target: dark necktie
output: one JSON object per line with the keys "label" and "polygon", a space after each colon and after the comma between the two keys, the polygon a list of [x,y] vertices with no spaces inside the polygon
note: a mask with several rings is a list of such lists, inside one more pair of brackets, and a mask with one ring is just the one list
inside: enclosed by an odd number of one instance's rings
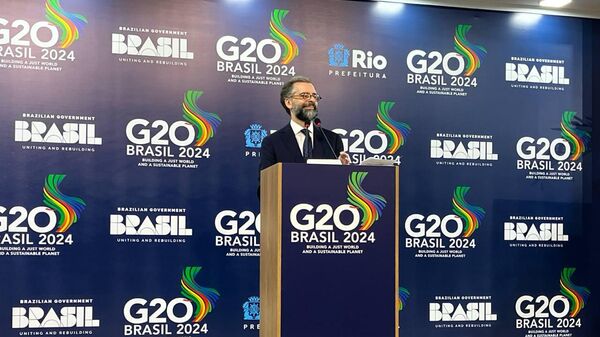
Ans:
{"label": "dark necktie", "polygon": [[312,152],[313,148],[309,130],[307,129],[302,129],[301,131],[305,136],[304,142],[303,145],[303,157],[304,159],[308,159],[312,157]]}

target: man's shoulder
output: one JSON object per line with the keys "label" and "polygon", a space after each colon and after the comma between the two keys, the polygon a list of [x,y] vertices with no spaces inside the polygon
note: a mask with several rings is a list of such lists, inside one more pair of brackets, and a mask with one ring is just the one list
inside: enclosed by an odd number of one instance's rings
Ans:
{"label": "man's shoulder", "polygon": [[287,125],[272,133],[268,135],[263,140],[263,144],[266,140],[267,143],[271,142],[275,140],[283,139],[284,137],[289,131],[288,129],[292,129],[291,128],[288,123],[288,125]]}
{"label": "man's shoulder", "polygon": [[287,124],[287,125],[268,135],[267,138],[269,137],[274,138],[281,136],[289,131],[291,128],[289,124]]}
{"label": "man's shoulder", "polygon": [[325,134],[326,134],[328,138],[332,138],[339,137],[341,136],[337,133],[333,131],[323,128],[322,129]]}
{"label": "man's shoulder", "polygon": [[[328,139],[328,146],[330,146],[334,148],[334,153],[335,151],[336,155],[340,153],[338,152],[344,151],[343,142],[341,136],[337,133],[333,131],[322,128],[324,136]],[[322,141],[327,141],[322,138],[324,137],[317,137]]]}

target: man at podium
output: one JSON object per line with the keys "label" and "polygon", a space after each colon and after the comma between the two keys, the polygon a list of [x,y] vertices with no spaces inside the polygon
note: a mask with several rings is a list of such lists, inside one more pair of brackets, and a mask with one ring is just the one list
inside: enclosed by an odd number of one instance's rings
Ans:
{"label": "man at podium", "polygon": [[283,85],[280,95],[280,101],[286,112],[290,117],[290,122],[278,131],[268,136],[262,141],[260,161],[260,170],[280,162],[287,163],[304,163],[309,159],[339,159],[342,164],[349,164],[350,160],[348,154],[344,152],[343,145],[340,135],[320,127],[320,123],[317,117],[318,113],[318,103],[321,99],[310,79],[302,76],[296,76]]}

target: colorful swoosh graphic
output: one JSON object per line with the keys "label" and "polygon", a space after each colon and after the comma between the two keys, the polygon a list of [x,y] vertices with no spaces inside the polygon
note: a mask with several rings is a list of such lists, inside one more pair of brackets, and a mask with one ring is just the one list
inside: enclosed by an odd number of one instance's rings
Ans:
{"label": "colorful swoosh graphic", "polygon": [[579,312],[583,309],[587,300],[591,293],[586,287],[578,286],[572,283],[571,278],[576,269],[577,268],[567,268],[562,269],[560,282],[561,292],[570,302],[570,308],[569,317],[573,317],[577,316]]}
{"label": "colorful swoosh graphic", "polygon": [[347,188],[348,197],[347,200],[353,205],[360,209],[363,214],[361,227],[358,229],[362,231],[368,230],[372,226],[374,222],[378,220],[387,202],[382,196],[368,193],[363,189],[361,185],[368,173],[369,172],[352,172],[349,177]]}
{"label": "colorful swoosh graphic", "polygon": [[411,131],[411,127],[407,124],[402,122],[398,122],[394,120],[389,116],[389,112],[396,102],[381,101],[378,106],[377,121],[377,128],[386,134],[389,141],[387,151],[388,154],[394,154],[404,143],[406,138]]}
{"label": "colorful swoosh graphic", "polygon": [[198,266],[189,266],[184,268],[181,281],[181,295],[187,298],[195,304],[195,308],[193,322],[200,322],[207,314],[211,312],[220,296],[219,292],[216,289],[203,287],[196,283],[195,278],[202,268]]}
{"label": "colorful swoosh graphic", "polygon": [[409,296],[410,296],[410,292],[405,288],[401,287],[399,287],[398,292],[398,296],[396,300],[396,307],[398,311],[402,311],[404,307],[405,306]]}
{"label": "colorful swoosh graphic", "polygon": [[60,48],[67,48],[72,45],[75,41],[79,39],[79,32],[84,26],[88,22],[86,17],[80,14],[72,13],[65,11],[62,7],[59,0],[46,0],[45,6],[46,10],[46,18],[62,30],[61,37]]}
{"label": "colorful swoosh graphic", "polygon": [[199,147],[205,145],[210,138],[214,137],[216,129],[220,124],[222,120],[217,114],[206,112],[199,108],[197,104],[197,100],[203,93],[203,91],[188,90],[185,95],[182,105],[183,109],[183,118],[196,127],[197,133],[195,140],[195,146]]}
{"label": "colorful swoosh graphic", "polygon": [[470,237],[479,226],[479,224],[483,219],[485,212],[483,208],[469,204],[465,199],[466,194],[470,191],[470,187],[464,186],[458,186],[455,188],[454,195],[452,201],[454,213],[460,217],[465,221],[463,233],[463,237]]}
{"label": "colorful swoosh graphic", "polygon": [[584,152],[585,152],[591,141],[591,135],[586,131],[578,129],[573,123],[573,121],[575,118],[576,112],[572,111],[565,111],[563,114],[561,124],[561,133],[562,137],[566,139],[570,143],[571,147],[571,155],[570,160],[578,160]]}
{"label": "colorful swoosh graphic", "polygon": [[487,51],[484,47],[477,45],[471,43],[467,40],[466,35],[472,26],[470,25],[461,24],[456,27],[454,38],[455,50],[465,58],[466,62],[464,76],[471,76],[480,66],[482,60],[487,53]]}
{"label": "colorful swoosh graphic", "polygon": [[306,40],[305,34],[290,30],[284,26],[283,21],[286,16],[289,12],[289,10],[279,9],[274,9],[271,15],[270,24],[270,36],[277,41],[283,46],[281,61],[282,64],[289,64],[294,58],[298,56],[303,40]]}
{"label": "colorful swoosh graphic", "polygon": [[66,175],[60,174],[49,174],[45,181],[45,185],[43,189],[44,200],[44,204],[50,208],[54,209],[59,215],[57,232],[62,233],[66,232],[72,224],[76,223],[81,215],[82,212],[85,208],[86,204],[81,198],[68,196],[62,193],[59,188]]}

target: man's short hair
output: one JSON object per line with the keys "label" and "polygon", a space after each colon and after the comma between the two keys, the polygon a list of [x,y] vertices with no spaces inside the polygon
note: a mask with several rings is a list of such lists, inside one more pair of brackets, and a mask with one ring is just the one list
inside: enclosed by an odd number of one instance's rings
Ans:
{"label": "man's short hair", "polygon": [[280,95],[280,102],[283,107],[286,111],[289,116],[290,112],[285,103],[285,99],[289,97],[290,97],[294,83],[308,83],[313,84],[311,80],[307,77],[303,76],[295,76],[283,85]]}

